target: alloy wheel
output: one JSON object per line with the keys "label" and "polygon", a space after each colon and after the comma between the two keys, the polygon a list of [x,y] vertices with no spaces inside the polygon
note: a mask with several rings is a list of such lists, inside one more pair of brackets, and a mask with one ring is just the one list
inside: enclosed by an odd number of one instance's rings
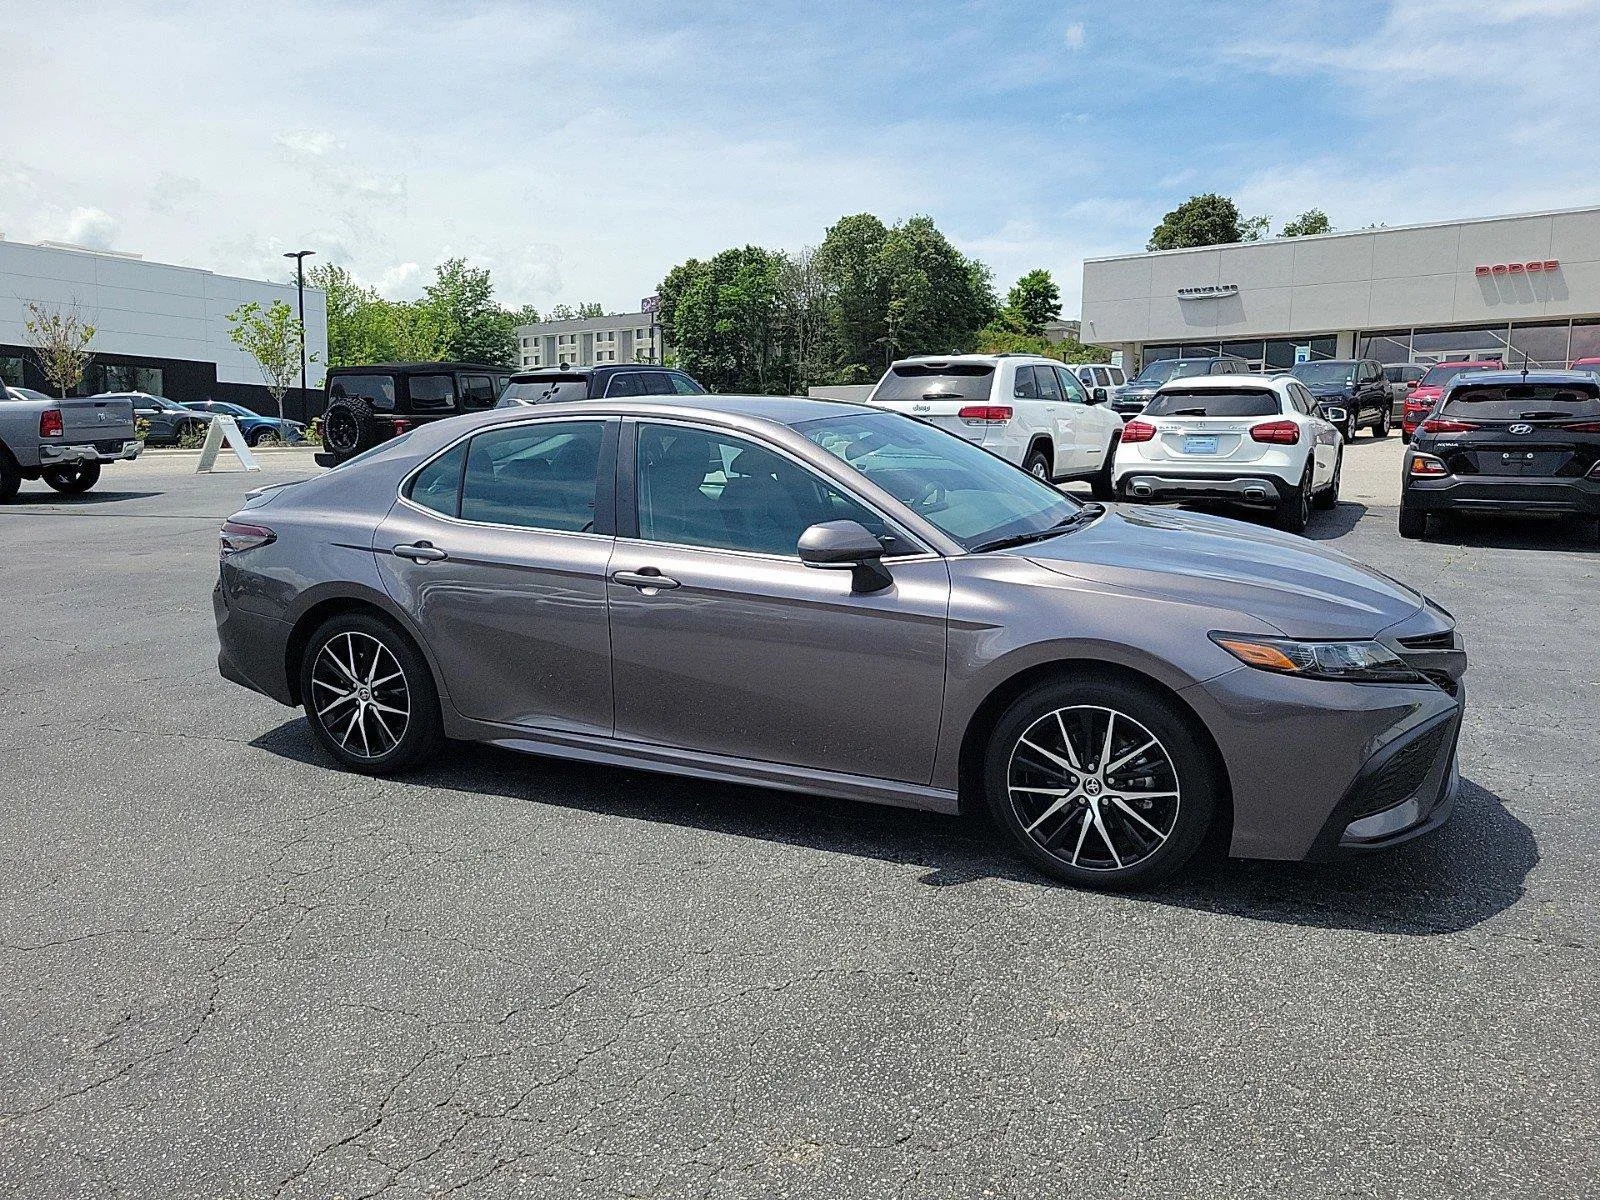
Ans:
{"label": "alloy wheel", "polygon": [[392,651],[377,638],[361,631],[347,631],[334,634],[320,649],[311,671],[312,702],[318,721],[344,752],[361,759],[380,759],[394,751],[406,733],[411,714],[411,697],[404,671]]}
{"label": "alloy wheel", "polygon": [[1155,854],[1171,837],[1178,821],[1182,790],[1171,754],[1148,728],[1124,712],[1101,706],[1082,705],[1048,711],[1025,729],[1011,750],[1006,777],[1008,800],[1024,834],[1055,859],[1079,870],[1113,872],[1127,869]]}

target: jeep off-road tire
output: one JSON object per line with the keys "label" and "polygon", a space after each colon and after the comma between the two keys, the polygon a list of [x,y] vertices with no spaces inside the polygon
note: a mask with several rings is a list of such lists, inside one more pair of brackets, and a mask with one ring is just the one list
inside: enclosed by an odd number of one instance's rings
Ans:
{"label": "jeep off-road tire", "polygon": [[348,459],[376,445],[382,440],[374,410],[368,401],[359,397],[340,397],[330,403],[323,417],[322,430],[324,447],[342,461]]}

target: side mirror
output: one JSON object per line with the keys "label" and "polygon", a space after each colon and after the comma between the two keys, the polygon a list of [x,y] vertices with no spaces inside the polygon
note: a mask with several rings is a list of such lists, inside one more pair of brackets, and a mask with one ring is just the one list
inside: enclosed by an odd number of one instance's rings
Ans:
{"label": "side mirror", "polygon": [[1420,380],[1416,379],[1405,380],[1404,383],[1405,388],[1408,392],[1414,390],[1419,384]]}
{"label": "side mirror", "polygon": [[814,524],[804,531],[798,541],[798,555],[804,564],[821,569],[852,570],[852,591],[859,593],[869,593],[883,590],[893,583],[892,575],[882,563],[883,545],[863,526],[854,520],[840,520]]}
{"label": "side mirror", "polygon": [[1326,420],[1335,425],[1341,425],[1347,420],[1348,416],[1347,410],[1341,407],[1333,406],[1323,410],[1323,414]]}
{"label": "side mirror", "polygon": [[1092,390],[1090,398],[1091,403],[1105,403],[1108,397],[1106,388],[1097,386]]}

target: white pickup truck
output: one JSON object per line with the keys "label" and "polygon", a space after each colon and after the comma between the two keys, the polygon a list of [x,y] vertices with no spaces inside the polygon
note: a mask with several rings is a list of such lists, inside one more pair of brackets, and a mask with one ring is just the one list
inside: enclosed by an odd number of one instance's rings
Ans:
{"label": "white pickup truck", "polygon": [[902,413],[948,430],[1049,481],[1085,480],[1091,482],[1096,498],[1112,498],[1111,469],[1123,425],[1121,417],[1100,398],[1087,393],[1068,367],[1052,358],[1004,353],[914,357],[893,362],[866,402]]}
{"label": "white pickup truck", "polygon": [[14,499],[23,479],[41,480],[60,493],[86,492],[98,481],[102,463],[136,458],[144,447],[137,436],[132,404],[126,397],[82,397],[54,398],[27,388],[5,387],[0,390],[0,504]]}

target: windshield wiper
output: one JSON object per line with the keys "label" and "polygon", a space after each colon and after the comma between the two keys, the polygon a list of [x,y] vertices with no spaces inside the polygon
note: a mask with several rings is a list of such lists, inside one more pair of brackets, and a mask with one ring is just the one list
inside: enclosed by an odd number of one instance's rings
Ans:
{"label": "windshield wiper", "polygon": [[1061,521],[1043,530],[1013,535],[985,542],[971,548],[971,553],[989,552],[1021,545],[1050,538],[1092,521],[1103,515],[1106,510],[1104,505],[1093,501],[1083,503],[1079,509]]}
{"label": "windshield wiper", "polygon": [[1160,415],[1177,416],[1204,417],[1208,415],[1205,406],[1180,409],[1176,409]]}

